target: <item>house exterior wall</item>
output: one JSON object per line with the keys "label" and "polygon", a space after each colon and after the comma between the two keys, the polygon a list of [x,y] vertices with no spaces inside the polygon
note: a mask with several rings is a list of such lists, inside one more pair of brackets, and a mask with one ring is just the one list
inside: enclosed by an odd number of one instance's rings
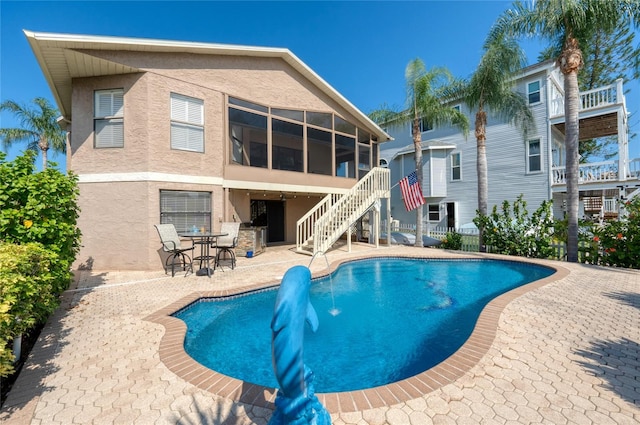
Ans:
{"label": "house exterior wall", "polygon": [[[540,80],[541,101],[531,105],[536,127],[531,130],[525,140],[520,130],[511,124],[503,122],[489,111],[486,135],[486,151],[488,167],[488,202],[489,212],[495,204],[499,208],[505,199],[511,203],[522,193],[530,213],[551,196],[549,175],[551,168],[550,164],[549,129],[547,119],[548,110],[546,94],[546,66],[537,73],[531,73],[519,80],[515,90],[526,95],[527,83]],[[472,131],[476,113],[464,105],[460,105],[462,112],[466,114],[472,127],[467,139],[456,129],[448,126],[421,133],[423,142],[435,141],[455,146],[452,150],[433,150],[442,154],[429,154],[429,150],[423,150],[423,158],[429,158],[423,171],[425,175],[425,205],[423,209],[423,221],[428,222],[428,227],[447,227],[446,203],[456,203],[456,227],[472,222],[477,210],[477,143]],[[381,146],[381,157],[389,160],[393,184],[413,170],[405,166],[414,160],[413,153],[392,159],[395,151],[411,144],[410,128],[408,124],[402,128],[386,130],[396,139]],[[392,192],[391,203],[392,217],[403,223],[416,224],[416,211],[406,212],[398,188]],[[540,139],[542,171],[537,172],[527,172],[527,140]],[[461,180],[451,181],[451,156],[452,152],[461,153]],[[428,221],[428,204],[440,204],[440,221]],[[435,184],[433,188],[426,186],[427,182]]]}
{"label": "house exterior wall", "polygon": [[[90,55],[145,70],[139,73],[74,79],[72,96],[71,155],[68,168],[79,176],[80,210],[79,226],[82,232],[82,247],[75,265],[102,269],[131,269],[148,270],[161,268],[163,258],[154,224],[160,223],[159,190],[207,191],[212,195],[211,227],[217,231],[223,221],[249,222],[251,199],[260,199],[261,191],[275,197],[284,187],[300,195],[285,202],[285,242],[295,242],[295,222],[327,192],[341,191],[352,187],[356,179],[265,169],[229,163],[226,95],[277,108],[334,112],[356,125],[361,124],[327,95],[281,59],[240,56],[221,57],[208,55],[86,51]],[[170,145],[170,97],[173,93],[200,99],[204,102],[204,153],[172,149]],[[94,148],[94,91],[124,88],[124,148]]]}

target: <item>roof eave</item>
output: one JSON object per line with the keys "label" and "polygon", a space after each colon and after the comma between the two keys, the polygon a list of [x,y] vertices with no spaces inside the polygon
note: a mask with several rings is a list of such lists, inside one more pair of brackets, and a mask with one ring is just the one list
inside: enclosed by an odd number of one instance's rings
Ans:
{"label": "roof eave", "polygon": [[[377,137],[379,143],[394,139],[343,96],[289,50],[285,48],[275,48],[178,41],[136,38],[66,34],[56,33],[38,33],[31,31],[23,30],[40,66],[62,114],[66,118],[70,118],[70,112],[64,104],[60,91],[55,82],[41,48],[41,43],[49,42],[60,43],[62,49],[78,49],[87,48],[88,43],[99,44],[102,50],[127,50],[131,51],[184,52],[199,54],[237,55],[260,57],[274,57],[282,59],[318,87],[362,123],[366,129]],[[95,50],[95,45],[90,48]]]}

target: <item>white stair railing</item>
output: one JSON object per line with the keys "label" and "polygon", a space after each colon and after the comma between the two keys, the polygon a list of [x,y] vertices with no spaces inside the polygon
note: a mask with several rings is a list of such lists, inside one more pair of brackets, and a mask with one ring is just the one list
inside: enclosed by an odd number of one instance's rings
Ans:
{"label": "white stair railing", "polygon": [[312,252],[326,251],[363,215],[381,198],[389,197],[390,185],[390,174],[388,169],[376,167],[356,183],[348,193],[343,195],[328,195],[318,204],[297,222],[297,251],[302,252],[309,252],[309,249],[305,250],[305,246],[310,248],[312,243]]}
{"label": "white stair railing", "polygon": [[296,246],[298,251],[302,250],[304,246],[309,244],[313,240],[314,228],[316,221],[328,211],[343,195],[333,193],[327,195],[317,204],[302,217],[297,221],[296,230]]}

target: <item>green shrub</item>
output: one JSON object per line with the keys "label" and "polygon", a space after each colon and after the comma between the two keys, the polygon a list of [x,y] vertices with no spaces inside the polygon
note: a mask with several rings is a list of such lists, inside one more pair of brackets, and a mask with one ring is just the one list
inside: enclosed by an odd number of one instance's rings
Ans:
{"label": "green shrub", "polygon": [[447,233],[445,239],[442,240],[442,244],[439,246],[445,249],[456,250],[462,250],[462,235],[454,231]]}
{"label": "green shrub", "polygon": [[77,178],[72,172],[66,175],[51,166],[37,173],[34,164],[35,152],[27,151],[10,162],[5,161],[6,155],[0,151],[0,376],[6,376],[11,373],[13,357],[8,344],[17,336],[44,322],[56,307],[59,294],[68,288],[71,281],[71,266],[79,250],[81,236],[77,224],[78,212],[77,199],[78,195]]}
{"label": "green shrub", "polygon": [[551,244],[554,232],[553,226],[554,222],[551,209],[552,201],[544,201],[530,217],[522,194],[514,202],[512,206],[505,200],[499,213],[497,206],[493,207],[491,214],[483,216],[478,213],[473,221],[479,229],[484,229],[483,236],[485,245],[490,246],[492,253],[539,258],[547,258],[552,255],[553,251]]}
{"label": "green shrub", "polygon": [[594,226],[591,241],[590,248],[588,252],[590,257],[594,259],[592,263],[608,266],[631,268],[640,268],[640,198],[635,198],[624,205],[624,214],[620,220],[607,222],[600,226]]}
{"label": "green shrub", "polygon": [[[56,253],[60,267],[69,271],[80,247],[80,232],[77,226],[78,212],[77,199],[78,195],[77,178],[72,172],[66,175],[51,167],[37,173],[34,164],[35,154],[31,151],[26,151],[23,155],[16,158],[11,162],[5,162],[5,153],[0,153],[0,241],[22,244],[33,242],[40,243],[47,249]],[[67,289],[71,276],[69,272],[66,281],[56,282],[55,291],[59,293]]]}
{"label": "green shrub", "polygon": [[13,362],[14,358],[9,343],[16,337],[45,321],[58,305],[58,295],[56,288],[61,285],[59,281],[67,278],[64,271],[60,269],[60,262],[57,254],[44,248],[40,243],[29,243],[22,245],[6,243],[0,243],[0,376],[8,376],[13,370]]}

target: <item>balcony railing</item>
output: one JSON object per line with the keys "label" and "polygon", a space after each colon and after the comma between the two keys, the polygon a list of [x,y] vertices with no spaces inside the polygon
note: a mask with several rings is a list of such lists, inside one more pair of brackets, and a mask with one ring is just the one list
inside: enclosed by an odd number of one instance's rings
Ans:
{"label": "balcony railing", "polygon": [[[623,89],[623,79],[618,79],[615,84],[610,85],[594,89],[580,93],[579,108],[580,111],[587,111],[622,103],[624,106],[625,100]],[[564,115],[564,96],[563,89],[556,84],[552,84],[552,89],[550,111],[552,117]]]}
{"label": "balcony railing", "polygon": [[[611,181],[622,181],[632,179],[640,179],[640,158],[631,159],[627,164],[628,172],[626,178],[620,178],[619,174],[618,161],[606,161],[579,165],[579,183],[591,183]],[[552,167],[553,179],[553,184],[561,185],[566,183],[566,167]]]}
{"label": "balcony railing", "polygon": [[[602,162],[579,165],[579,183],[591,183],[611,181],[615,181],[619,180],[618,175],[618,165],[617,161],[606,161]],[[562,166],[563,167],[552,167],[553,177],[553,184],[566,184],[566,167]]]}

